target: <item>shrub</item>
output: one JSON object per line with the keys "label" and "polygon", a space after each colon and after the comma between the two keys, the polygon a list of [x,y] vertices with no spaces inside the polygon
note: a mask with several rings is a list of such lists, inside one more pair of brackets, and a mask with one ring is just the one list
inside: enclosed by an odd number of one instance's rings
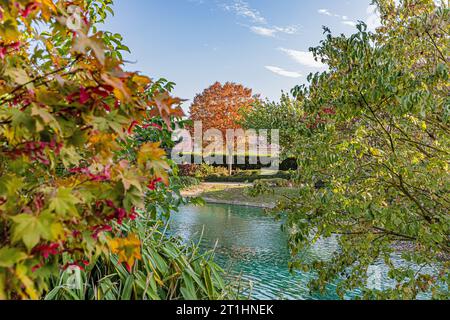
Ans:
{"label": "shrub", "polygon": [[288,180],[280,178],[275,178],[271,179],[259,179],[254,181],[253,186],[253,187],[248,189],[247,191],[248,195],[255,197],[262,194],[272,194],[274,193],[276,188],[283,188],[292,187],[292,182]]}
{"label": "shrub", "polygon": [[199,169],[199,165],[193,164],[184,164],[182,165],[178,165],[179,173],[180,176],[187,177],[194,177]]}
{"label": "shrub", "polygon": [[292,183],[288,180],[280,178],[276,178],[272,179],[262,179],[254,181],[254,186],[260,185],[264,184],[270,187],[288,187],[292,185]]}
{"label": "shrub", "polygon": [[208,176],[204,178],[204,181],[209,182],[213,182],[246,183],[252,183],[257,180],[270,178],[271,179],[279,179],[290,180],[292,176],[290,172],[279,172],[271,176],[261,175],[261,173],[258,169],[253,171],[241,171],[237,172],[230,176],[226,175],[222,175],[214,174]]}
{"label": "shrub", "polygon": [[182,189],[188,188],[193,186],[197,186],[201,184],[200,180],[194,177],[183,176],[185,177],[179,177],[179,184]]}
{"label": "shrub", "polygon": [[227,168],[221,167],[216,167],[206,164],[199,165],[193,164],[190,164],[186,165],[178,165],[181,177],[182,176],[187,176],[194,177],[200,179],[213,175],[222,176],[228,176],[228,172]]}
{"label": "shrub", "polygon": [[228,176],[229,174],[228,169],[223,167],[215,167],[210,165],[204,164],[202,164],[196,173],[196,177],[199,178],[205,178],[212,175],[221,176]]}

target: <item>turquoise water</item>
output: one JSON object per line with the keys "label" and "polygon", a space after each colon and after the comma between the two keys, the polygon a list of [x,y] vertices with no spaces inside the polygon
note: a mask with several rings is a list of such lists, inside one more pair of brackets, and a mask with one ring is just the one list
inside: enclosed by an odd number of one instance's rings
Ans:
{"label": "turquoise water", "polygon": [[[205,250],[210,250],[216,247],[216,262],[227,271],[227,278],[232,279],[241,279],[242,284],[248,289],[244,290],[244,294],[251,294],[251,299],[262,300],[273,299],[312,300],[339,299],[335,293],[336,285],[330,284],[326,295],[310,294],[307,284],[314,276],[310,273],[296,272],[292,275],[287,268],[291,257],[287,245],[287,235],[281,229],[281,223],[266,215],[262,209],[240,206],[209,204],[203,207],[187,206],[180,208],[180,212],[172,215],[171,229],[173,233],[187,241],[197,241],[202,238],[201,247]],[[366,285],[370,288],[382,290],[395,286],[394,282],[387,277],[388,268],[382,262],[369,268],[369,280]],[[312,248],[305,252],[300,253],[302,259],[311,260],[328,260],[338,248],[337,242],[332,240],[320,241]],[[402,260],[399,253],[394,253],[392,257],[394,264],[401,266],[406,264]],[[356,291],[348,294],[346,298],[354,298],[360,292]],[[429,299],[431,294],[421,294],[418,299]],[[430,267],[428,273],[433,274],[437,271]],[[425,271],[425,269],[412,266],[413,269]]]}
{"label": "turquoise water", "polygon": [[[202,207],[189,206],[181,208],[180,213],[173,214],[171,226],[172,232],[186,240],[199,241],[203,231],[202,246],[205,250],[214,248],[217,241],[216,258],[217,263],[227,271],[228,277],[233,278],[241,277],[243,284],[253,288],[246,293],[251,292],[252,298],[260,300],[271,299],[293,299],[297,300],[310,299],[337,299],[334,286],[330,285],[330,292],[324,296],[310,294],[307,285],[312,276],[311,274],[298,272],[293,275],[289,272],[288,267],[290,256],[287,244],[287,236],[281,229],[281,224],[265,214],[261,209],[248,207],[224,205],[209,205]],[[308,252],[303,253],[306,259],[316,257],[327,258],[337,247],[335,241],[321,242]]]}

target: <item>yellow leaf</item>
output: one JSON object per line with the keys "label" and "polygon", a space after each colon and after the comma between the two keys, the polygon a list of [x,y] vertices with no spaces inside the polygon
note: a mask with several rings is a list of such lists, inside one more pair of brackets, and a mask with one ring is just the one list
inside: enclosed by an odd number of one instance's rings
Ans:
{"label": "yellow leaf", "polygon": [[132,186],[136,187],[141,193],[142,191],[142,184],[141,186],[142,181],[141,177],[135,170],[131,169],[119,173],[119,176],[125,189],[125,191],[129,191]]}
{"label": "yellow leaf", "polygon": [[147,143],[142,146],[138,154],[138,164],[143,165],[144,165],[149,161],[155,161],[160,160],[167,154],[164,150],[160,148],[160,142],[157,142],[153,143]]}
{"label": "yellow leaf", "polygon": [[73,51],[79,53],[86,54],[87,50],[91,49],[98,61],[103,65],[105,64],[105,50],[104,45],[101,39],[96,35],[89,37],[81,33],[75,38],[72,48]]}
{"label": "yellow leaf", "polygon": [[421,127],[423,131],[426,131],[427,130],[427,126],[426,122],[422,122],[422,123]]}
{"label": "yellow leaf", "polygon": [[142,86],[146,86],[151,83],[151,82],[150,78],[136,74],[132,77],[132,81]]}
{"label": "yellow leaf", "polygon": [[155,143],[148,143],[143,145],[140,150],[138,154],[138,165],[146,170],[151,170],[155,178],[161,178],[166,185],[168,185],[169,179],[167,172],[170,168],[169,164],[167,162],[163,157],[167,154],[164,150],[160,148],[160,143],[159,142]]}
{"label": "yellow leaf", "polygon": [[141,243],[138,237],[134,234],[130,234],[127,238],[123,238],[109,239],[108,243],[112,253],[117,255],[120,263],[125,263],[129,271],[133,267],[136,260],[142,260],[141,251]]}
{"label": "yellow leaf", "polygon": [[41,3],[41,7],[42,17],[43,17],[45,21],[49,21],[52,15],[52,13],[56,13],[57,11],[57,9],[55,5],[52,0],[37,0],[38,3]]}
{"label": "yellow leaf", "polygon": [[[33,105],[31,112],[32,116],[37,116],[41,118],[43,122],[47,125],[51,124],[51,128],[57,133],[61,132],[61,128],[58,122],[47,110],[42,107],[38,107],[37,105]],[[39,131],[43,131],[44,127],[40,126],[41,130]]]}
{"label": "yellow leaf", "polygon": [[102,78],[106,83],[114,88],[113,92],[116,98],[120,101],[130,101],[131,99],[131,95],[128,88],[125,85],[123,81],[119,78],[111,76],[107,74],[102,74]]}
{"label": "yellow leaf", "polygon": [[27,271],[28,269],[24,266],[21,265],[16,268],[15,273],[17,277],[22,283],[25,289],[26,296],[23,292],[19,292],[19,294],[25,299],[39,300],[39,295],[36,290],[33,282],[27,275]]}
{"label": "yellow leaf", "polygon": [[12,82],[17,84],[19,85],[23,85],[27,83],[31,80],[25,70],[17,68],[9,68],[11,69],[6,69],[8,70],[4,73],[10,77]]}
{"label": "yellow leaf", "polygon": [[373,156],[377,157],[381,156],[381,153],[379,149],[374,148],[370,148],[370,151]]}

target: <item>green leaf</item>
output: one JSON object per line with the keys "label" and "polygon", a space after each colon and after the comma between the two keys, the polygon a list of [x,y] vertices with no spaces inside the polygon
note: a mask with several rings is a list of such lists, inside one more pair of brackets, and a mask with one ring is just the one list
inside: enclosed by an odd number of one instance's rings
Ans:
{"label": "green leaf", "polygon": [[27,256],[28,255],[16,248],[15,248],[4,247],[0,249],[0,267],[7,268],[13,267],[15,264],[27,258]]}
{"label": "green leaf", "polygon": [[60,188],[57,192],[56,196],[50,201],[50,205],[49,207],[50,211],[54,211],[58,214],[63,216],[70,215],[74,216],[78,216],[78,211],[76,206],[80,201],[72,193],[73,190],[69,188]]}
{"label": "green leaf", "polygon": [[24,243],[28,250],[30,250],[36,246],[41,239],[51,241],[55,240],[62,235],[62,226],[58,223],[54,221],[54,217],[49,213],[44,213],[39,216],[36,216],[28,214],[21,214],[10,218],[13,222],[12,235],[12,240],[14,244],[20,241]]}

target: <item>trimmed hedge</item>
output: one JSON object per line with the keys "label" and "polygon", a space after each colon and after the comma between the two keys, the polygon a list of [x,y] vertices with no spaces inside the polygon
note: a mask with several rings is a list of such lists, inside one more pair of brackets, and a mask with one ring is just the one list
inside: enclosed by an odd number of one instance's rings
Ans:
{"label": "trimmed hedge", "polygon": [[283,172],[281,171],[274,175],[261,175],[259,170],[254,170],[250,171],[244,171],[238,172],[230,176],[225,176],[217,174],[212,174],[202,179],[206,182],[219,182],[240,183],[252,183],[258,180],[265,179],[276,179],[291,180],[292,176],[289,172]]}
{"label": "trimmed hedge", "polygon": [[[245,164],[237,164],[238,160],[238,156],[234,156],[233,165],[233,169],[248,170],[258,170],[269,167],[269,165],[263,165],[258,159],[258,163],[254,164],[250,164],[250,157],[248,156],[245,157]],[[298,168],[297,160],[294,158],[290,158],[285,160],[280,163],[280,170],[282,171],[297,170]],[[228,158],[225,154],[223,158],[222,164],[212,164],[206,163],[213,167],[220,168],[218,167],[228,168],[227,162]],[[195,163],[195,156],[191,154],[191,163]],[[272,159],[268,157],[263,157],[263,161],[267,162]]]}

